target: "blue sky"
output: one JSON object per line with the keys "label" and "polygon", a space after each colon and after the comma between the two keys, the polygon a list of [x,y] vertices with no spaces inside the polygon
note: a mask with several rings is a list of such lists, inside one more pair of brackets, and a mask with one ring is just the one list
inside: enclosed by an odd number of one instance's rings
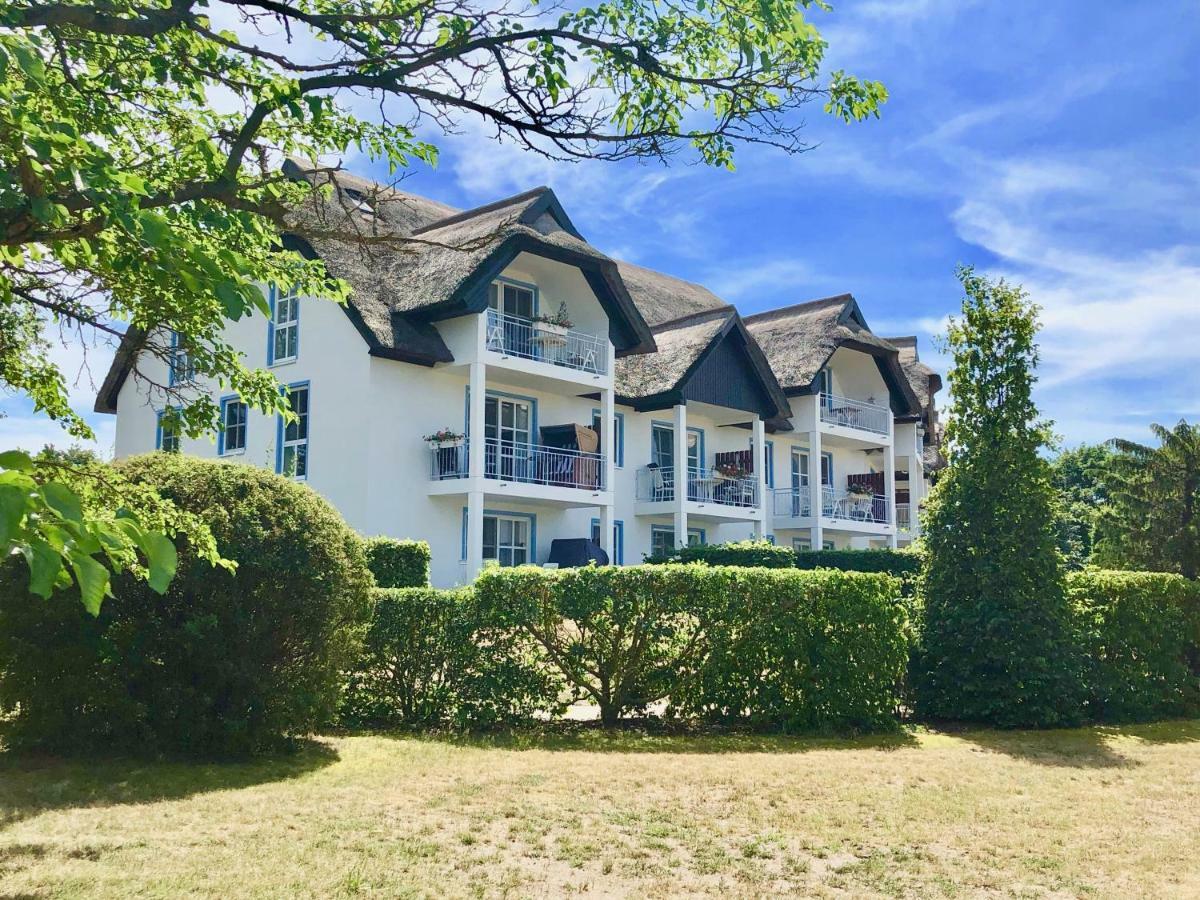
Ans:
{"label": "blue sky", "polygon": [[[1044,309],[1042,381],[1036,398],[1068,444],[1120,436],[1148,440],[1147,423],[1200,418],[1200,29],[1200,12],[1194,0],[1159,0],[1143,4],[945,0],[842,0],[833,12],[812,14],[830,43],[830,66],[884,81],[891,95],[881,120],[850,126],[832,120],[814,103],[805,113],[812,150],[793,158],[767,148],[743,148],[733,174],[686,163],[556,164],[494,141],[469,121],[456,137],[431,136],[442,150],[438,169],[412,172],[403,188],[470,207],[544,183],[552,186],[586,238],[611,254],[706,284],[746,313],[846,291],[854,293],[876,333],[919,333],[923,359],[942,366],[931,340],[961,300],[953,269],[960,262],[1022,282]],[[54,432],[29,418],[24,403],[1,402],[0,443],[34,443]],[[76,397],[89,410],[92,392],[85,372]],[[383,176],[362,158],[345,161],[352,170]],[[100,444],[111,443],[111,419],[99,416]],[[103,355],[95,354],[92,377],[102,378]]]}

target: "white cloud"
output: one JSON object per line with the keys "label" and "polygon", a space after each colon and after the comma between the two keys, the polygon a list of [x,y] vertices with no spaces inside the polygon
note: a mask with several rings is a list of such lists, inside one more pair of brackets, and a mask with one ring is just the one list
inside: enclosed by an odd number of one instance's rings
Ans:
{"label": "white cloud", "polygon": [[96,441],[81,441],[68,435],[60,426],[43,416],[13,413],[0,418],[0,449],[20,448],[32,452],[40,451],[47,443],[63,449],[77,444],[96,451],[104,458],[112,458],[115,439],[115,416],[89,417],[96,436]]}

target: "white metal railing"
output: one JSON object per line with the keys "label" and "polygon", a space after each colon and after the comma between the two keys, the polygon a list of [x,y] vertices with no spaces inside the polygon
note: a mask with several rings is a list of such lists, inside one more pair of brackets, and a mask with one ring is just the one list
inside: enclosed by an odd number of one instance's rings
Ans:
{"label": "white metal railing", "polygon": [[896,520],[897,530],[901,532],[908,532],[912,530],[912,523],[910,509],[910,504],[896,504]]}
{"label": "white metal railing", "polygon": [[583,332],[555,327],[526,318],[489,309],[487,313],[486,348],[491,351],[595,374],[607,374],[607,343],[604,338]]}
{"label": "white metal railing", "polygon": [[[835,520],[876,524],[889,524],[889,499],[883,495],[858,495],[824,486],[822,490],[822,517]],[[773,511],[774,517],[808,518],[811,514],[811,492],[807,487],[799,489],[779,489],[774,492]]]}
{"label": "white metal railing", "polygon": [[[487,438],[484,449],[484,477],[489,479],[592,490],[603,489],[604,459],[603,454]],[[470,477],[469,440],[454,445],[432,446],[430,450],[431,467],[430,476],[432,480],[450,480]]]}
{"label": "white metal railing", "polygon": [[[726,477],[714,469],[702,468],[689,468],[686,481],[687,499],[691,501],[746,508],[755,508],[759,507],[758,480],[756,476]],[[661,467],[650,465],[637,470],[636,500],[647,502],[671,501],[675,499],[675,480],[673,467]]]}
{"label": "white metal railing", "polygon": [[890,524],[890,500],[884,495],[860,495],[823,488],[823,517],[838,520],[876,524]]}
{"label": "white metal railing", "polygon": [[827,423],[883,435],[890,434],[891,412],[889,408],[850,398],[843,397],[823,392],[820,398],[821,420]]}

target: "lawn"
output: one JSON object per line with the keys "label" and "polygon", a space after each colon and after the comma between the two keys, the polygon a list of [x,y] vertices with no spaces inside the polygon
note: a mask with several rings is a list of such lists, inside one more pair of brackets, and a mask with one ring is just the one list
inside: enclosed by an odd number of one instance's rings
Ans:
{"label": "lawn", "polygon": [[543,896],[547,895],[906,896],[1200,896],[1200,720],[1125,728],[1033,733],[918,733],[849,741],[780,738],[607,736],[592,731],[491,741],[456,741],[379,736],[330,737],[313,743],[297,756],[246,764],[196,765],[115,761],[65,762],[0,754],[0,896]]}

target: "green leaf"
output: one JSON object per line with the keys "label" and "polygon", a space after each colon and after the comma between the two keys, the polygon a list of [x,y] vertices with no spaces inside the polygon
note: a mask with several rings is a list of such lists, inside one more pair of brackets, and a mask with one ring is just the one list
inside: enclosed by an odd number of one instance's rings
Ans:
{"label": "green leaf", "polygon": [[26,471],[32,470],[33,466],[32,460],[29,455],[22,451],[18,450],[11,450],[9,451],[0,452],[0,468],[13,470]]}
{"label": "green leaf", "polygon": [[29,497],[28,492],[17,486],[9,484],[0,484],[0,554],[6,549],[18,532],[21,521],[26,512],[29,505]]}
{"label": "green leaf", "polygon": [[148,532],[142,545],[149,563],[149,573],[148,582],[151,588],[160,594],[165,593],[177,570],[177,550],[172,541],[162,533]]}
{"label": "green leaf", "polygon": [[82,521],[83,517],[82,505],[77,495],[69,487],[57,482],[51,482],[44,485],[41,490],[47,504],[52,509],[62,518],[69,521],[78,522]]}
{"label": "green leaf", "polygon": [[70,563],[80,591],[81,600],[86,610],[94,616],[98,615],[104,597],[109,594],[109,572],[104,566],[89,556],[78,554],[71,554]]}
{"label": "green leaf", "polygon": [[33,539],[25,553],[30,571],[29,588],[31,592],[47,599],[51,597],[57,580],[62,570],[62,560],[60,554],[47,541],[40,539]]}

